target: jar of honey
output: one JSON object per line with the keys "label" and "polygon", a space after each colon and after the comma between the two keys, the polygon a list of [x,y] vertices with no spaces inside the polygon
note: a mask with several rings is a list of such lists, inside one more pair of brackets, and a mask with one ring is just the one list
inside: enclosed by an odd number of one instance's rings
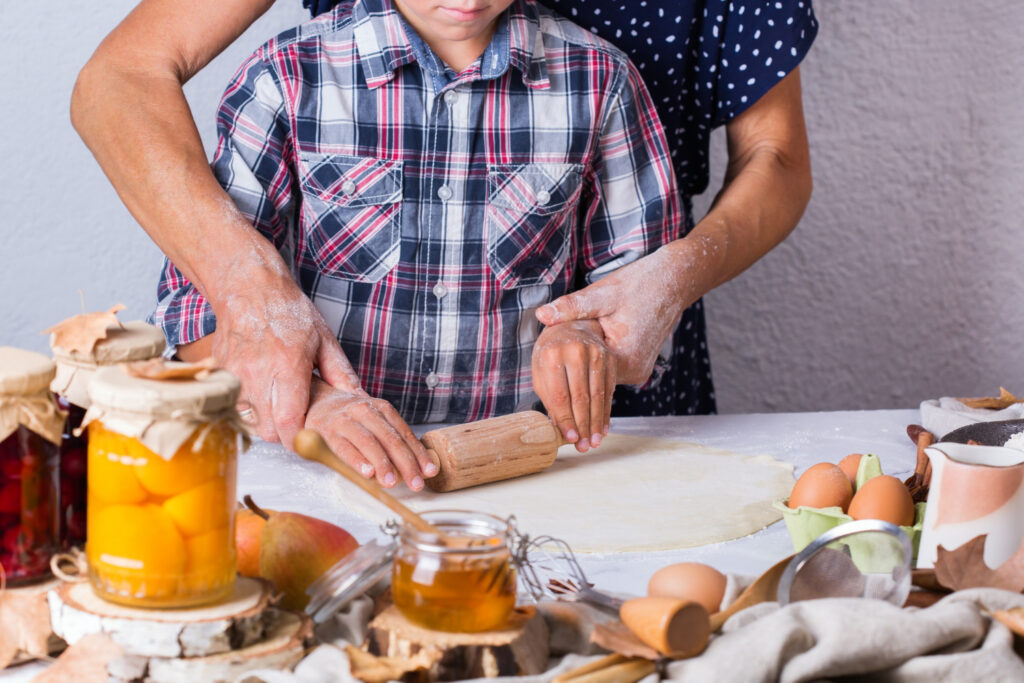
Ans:
{"label": "jar of honey", "polygon": [[50,557],[58,550],[57,512],[58,494],[56,475],[61,431],[64,418],[48,388],[56,370],[53,361],[40,354],[8,347],[0,347],[0,568],[7,585],[19,585],[48,577]]}
{"label": "jar of honey", "polygon": [[446,534],[445,540],[404,523],[398,534],[398,546],[392,568],[392,592],[394,604],[409,621],[429,629],[452,632],[479,632],[501,628],[508,620],[516,601],[516,573],[511,560],[508,522],[488,514],[463,511],[442,510],[422,513],[423,517]]}
{"label": "jar of honey", "polygon": [[[248,439],[235,407],[240,388],[237,378],[225,371],[215,371],[202,378],[156,379],[132,376],[125,367],[107,367],[97,371],[88,387],[91,404],[82,422],[88,426],[88,487],[86,552],[90,582],[98,595],[116,603],[146,607],[187,607],[216,601],[231,594],[235,577],[234,520],[237,458]],[[171,368],[185,364],[166,363]]]}
{"label": "jar of honey", "polygon": [[58,513],[61,547],[83,546],[86,536],[86,503],[87,432],[80,429],[86,410],[90,404],[87,389],[89,381],[99,368],[123,362],[146,360],[159,356],[165,348],[165,339],[161,329],[140,321],[130,321],[106,330],[106,337],[97,341],[90,351],[70,350],[60,347],[57,334],[52,334],[50,342],[56,365],[56,374],[49,388],[57,395],[58,403],[67,413],[60,449],[60,468],[59,473],[60,503]]}

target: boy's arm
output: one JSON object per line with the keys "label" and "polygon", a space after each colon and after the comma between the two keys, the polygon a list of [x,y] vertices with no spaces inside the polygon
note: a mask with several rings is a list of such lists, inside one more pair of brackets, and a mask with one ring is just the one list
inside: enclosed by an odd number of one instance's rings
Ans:
{"label": "boy's arm", "polygon": [[[581,266],[588,283],[593,283],[677,238],[681,227],[681,209],[667,142],[648,93],[632,63],[625,62],[604,111],[594,159],[586,175],[591,202],[582,206]],[[535,372],[535,388],[542,387],[549,393],[545,406],[567,440],[583,451],[607,431],[610,414],[610,396],[597,395],[590,390],[604,383],[589,384],[571,378],[578,375],[578,369],[560,373],[554,368],[547,372],[541,367],[541,377]],[[650,291],[664,285],[652,279],[627,295],[644,306]],[[605,341],[622,332],[601,327],[600,321],[586,321],[599,329],[602,348],[607,352]],[[618,375],[617,358],[612,371],[612,385],[624,379]],[[544,320],[538,311],[538,317],[546,324],[555,324],[556,320]]]}
{"label": "boy's arm", "polygon": [[674,329],[685,308],[715,287],[735,277],[780,243],[796,226],[810,198],[812,188],[811,167],[801,99],[800,75],[798,67],[726,126],[729,158],[724,184],[707,216],[685,237],[582,290],[567,295],[538,310],[537,317],[544,325],[585,318],[598,320],[617,359],[622,382],[639,383],[649,376],[663,340]]}

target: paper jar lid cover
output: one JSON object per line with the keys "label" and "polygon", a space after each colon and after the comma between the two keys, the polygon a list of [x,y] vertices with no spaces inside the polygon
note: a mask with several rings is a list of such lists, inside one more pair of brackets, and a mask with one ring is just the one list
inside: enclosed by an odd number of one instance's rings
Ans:
{"label": "paper jar lid cover", "polygon": [[166,346],[165,336],[160,328],[141,321],[128,321],[117,327],[112,327],[108,329],[106,338],[98,340],[90,353],[83,353],[76,351],[69,351],[54,345],[55,334],[51,334],[51,347],[58,364],[65,360],[81,364],[104,365],[152,358],[161,354]]}
{"label": "paper jar lid cover", "polygon": [[50,358],[38,353],[12,347],[0,346],[0,395],[31,395],[43,392],[48,392],[50,383],[55,373],[55,364]]}
{"label": "paper jar lid cover", "polygon": [[[131,376],[124,371],[121,366],[109,366],[99,369],[90,381],[88,387],[89,397],[94,405],[107,410],[150,415],[154,417],[173,419],[177,413],[193,416],[204,414],[216,414],[235,407],[240,391],[240,382],[232,373],[222,370],[217,370],[200,379],[149,379]],[[168,362],[167,366],[182,365],[174,362]]]}

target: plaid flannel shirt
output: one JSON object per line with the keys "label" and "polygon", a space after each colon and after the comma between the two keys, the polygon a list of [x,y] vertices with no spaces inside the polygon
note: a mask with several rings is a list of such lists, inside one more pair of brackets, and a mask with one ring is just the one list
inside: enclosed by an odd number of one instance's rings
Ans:
{"label": "plaid flannel shirt", "polygon": [[[457,75],[445,67],[387,0],[356,0],[268,41],[241,67],[226,90],[218,112],[219,143],[212,169],[239,208],[280,252],[337,337],[369,394],[391,401],[408,422],[468,421],[528,408],[537,403],[531,380],[531,351],[541,328],[533,313],[540,306],[677,238],[683,221],[669,151],[652,102],[634,67],[620,50],[529,0],[518,0],[501,17],[490,45],[476,62]],[[186,344],[214,331],[216,322],[207,301],[169,261],[162,271],[154,320],[163,327],[171,345]]]}

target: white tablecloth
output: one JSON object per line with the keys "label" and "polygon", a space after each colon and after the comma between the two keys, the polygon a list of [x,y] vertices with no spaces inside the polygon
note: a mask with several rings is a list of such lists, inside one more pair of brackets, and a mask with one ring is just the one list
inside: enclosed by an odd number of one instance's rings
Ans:
{"label": "white tablecloth", "polygon": [[[876,453],[881,459],[885,472],[904,480],[913,469],[916,450],[904,431],[908,424],[919,422],[919,410],[900,410],[728,415],[614,419],[611,430],[621,433],[674,438],[752,455],[767,454],[795,465],[795,476],[817,462],[838,460],[849,453]],[[340,476],[305,460],[274,444],[258,443],[242,457],[239,470],[238,495],[251,494],[263,508],[296,511],[322,518],[348,529],[362,543],[381,535],[375,525],[353,514],[338,497],[332,478]],[[588,577],[602,589],[624,593],[643,594],[649,577],[656,569],[673,562],[696,561],[707,563],[724,572],[758,574],[793,551],[788,535],[781,521],[750,536],[718,544],[682,550],[648,553],[590,554],[579,556]],[[0,672],[0,681],[27,681],[39,665]],[[436,425],[415,430],[420,433]]]}

